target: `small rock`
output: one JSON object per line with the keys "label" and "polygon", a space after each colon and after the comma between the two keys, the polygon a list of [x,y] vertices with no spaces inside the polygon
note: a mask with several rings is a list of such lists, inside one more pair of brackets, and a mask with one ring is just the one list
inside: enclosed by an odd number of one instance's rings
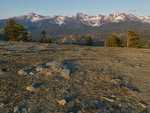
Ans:
{"label": "small rock", "polygon": [[33,92],[31,91],[38,91],[38,88],[43,84],[41,83],[36,83],[30,86],[28,86],[27,85],[26,90]]}
{"label": "small rock", "polygon": [[64,106],[66,104],[66,100],[64,99],[60,100],[56,100],[59,104]]}
{"label": "small rock", "polygon": [[29,75],[31,75],[31,76],[36,74],[34,72],[30,72]]}
{"label": "small rock", "polygon": [[36,67],[35,71],[39,72],[43,71],[43,67],[39,66],[37,67]]}
{"label": "small rock", "polygon": [[14,113],[19,112],[19,108],[20,107],[16,106],[14,108]]}
{"label": "small rock", "polygon": [[32,86],[28,86],[27,85],[26,90],[33,92],[31,91],[37,91],[37,89],[36,89]]}
{"label": "small rock", "polygon": [[114,99],[110,99],[105,97],[99,97],[102,99],[106,100],[110,102],[114,102]]}
{"label": "small rock", "polygon": [[122,105],[123,104],[119,103],[119,107],[122,107]]}
{"label": "small rock", "polygon": [[115,84],[118,84],[122,81],[119,79],[112,79],[111,82]]}
{"label": "small rock", "polygon": [[138,105],[146,109],[147,107],[147,106],[141,103],[138,104]]}
{"label": "small rock", "polygon": [[46,72],[45,74],[48,76],[50,76],[54,74],[54,72]]}
{"label": "small rock", "polygon": [[0,103],[0,108],[3,108],[4,107],[4,103]]}
{"label": "small rock", "polygon": [[27,75],[28,73],[23,69],[22,69],[18,71],[18,74],[21,75]]}
{"label": "small rock", "polygon": [[111,95],[112,98],[116,98],[116,96],[115,95]]}

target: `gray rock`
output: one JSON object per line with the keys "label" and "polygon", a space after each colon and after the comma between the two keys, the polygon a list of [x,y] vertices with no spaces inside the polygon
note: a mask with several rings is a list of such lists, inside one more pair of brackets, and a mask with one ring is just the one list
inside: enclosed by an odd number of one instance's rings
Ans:
{"label": "gray rock", "polygon": [[[56,73],[60,73],[60,76],[65,78],[68,79],[70,78],[69,73],[70,75],[70,70],[69,70],[61,63],[57,61],[53,61],[45,64],[47,65],[45,66],[50,66]],[[48,74],[51,75],[51,72],[47,72],[47,76]]]}
{"label": "gray rock", "polygon": [[70,73],[70,70],[69,70],[65,68],[61,71],[61,76],[67,79],[70,79],[70,75],[69,77]]}

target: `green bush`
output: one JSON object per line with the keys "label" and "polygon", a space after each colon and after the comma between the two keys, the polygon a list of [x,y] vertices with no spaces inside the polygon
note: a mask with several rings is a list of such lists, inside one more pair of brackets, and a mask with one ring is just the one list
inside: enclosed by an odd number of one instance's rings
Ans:
{"label": "green bush", "polygon": [[106,44],[105,42],[106,47],[123,47],[123,44],[121,38],[117,37],[116,35],[112,35],[106,42]]}

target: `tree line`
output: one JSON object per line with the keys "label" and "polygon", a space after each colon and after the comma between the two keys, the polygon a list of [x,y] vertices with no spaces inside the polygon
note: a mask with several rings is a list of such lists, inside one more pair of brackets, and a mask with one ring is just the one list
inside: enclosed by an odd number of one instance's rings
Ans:
{"label": "tree line", "polygon": [[[30,42],[28,41],[33,41],[35,40],[31,39],[31,33],[25,28],[21,25],[16,22],[15,22],[14,18],[12,18],[8,20],[6,24],[5,31],[6,37],[7,35],[7,40],[10,41],[23,41]],[[126,42],[127,40],[126,46],[124,46],[125,48],[126,47],[142,48],[143,44],[139,34],[136,33],[132,30],[128,30],[127,35],[127,37]],[[123,47],[123,45],[123,42],[121,38],[116,35],[113,34],[109,39],[105,41],[105,46],[108,47]],[[47,35],[45,30],[44,30],[42,31],[41,32],[41,40],[40,38],[39,42],[44,43],[52,43],[51,37],[48,35]],[[93,44],[93,40],[91,35],[90,34],[87,38],[87,44],[88,46],[92,46]]]}
{"label": "tree line", "polygon": [[[139,34],[135,33],[136,32],[132,30],[128,30],[127,35],[127,42],[125,47],[141,48],[143,48],[143,44]],[[116,35],[113,34],[105,43],[105,46],[108,47],[123,47],[123,42],[121,38]]]}

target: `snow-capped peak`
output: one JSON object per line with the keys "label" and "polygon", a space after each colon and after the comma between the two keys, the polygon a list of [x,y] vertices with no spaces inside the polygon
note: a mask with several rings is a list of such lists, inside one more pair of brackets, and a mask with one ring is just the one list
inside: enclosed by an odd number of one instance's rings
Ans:
{"label": "snow-capped peak", "polygon": [[34,17],[36,14],[32,12],[27,15],[29,17]]}
{"label": "snow-capped peak", "polygon": [[105,16],[97,14],[98,15],[90,16],[84,13],[80,13],[82,12],[75,14],[77,15],[61,16],[56,16],[58,15],[52,16],[43,16],[36,14],[32,12],[31,14],[30,12],[27,16],[23,16],[22,18],[24,19],[26,17],[27,21],[36,22],[38,22],[46,19],[46,20],[50,22],[48,23],[55,24],[56,24],[60,26],[64,24],[67,24],[68,21],[71,22],[68,20],[75,21],[78,23],[81,23],[86,25],[89,26],[98,27],[104,24],[112,22],[110,23],[126,22],[130,22],[128,21],[133,22],[131,21],[137,22],[150,23],[150,16],[136,16],[132,14],[126,13],[120,13],[118,12],[114,14],[110,14]]}
{"label": "snow-capped peak", "polygon": [[31,22],[35,22],[46,19],[50,19],[50,17],[48,16],[43,16],[36,14],[32,12],[27,15],[27,20],[30,20]]}

